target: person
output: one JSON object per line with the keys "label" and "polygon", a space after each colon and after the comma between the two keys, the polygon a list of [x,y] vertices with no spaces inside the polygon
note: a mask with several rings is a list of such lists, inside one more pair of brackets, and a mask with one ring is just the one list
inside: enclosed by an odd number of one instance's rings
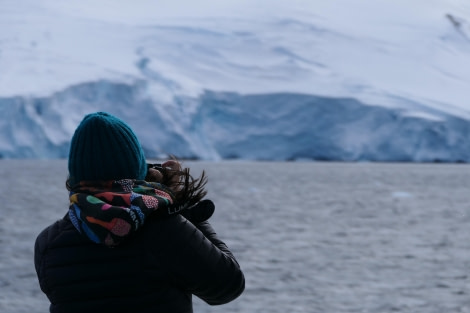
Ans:
{"label": "person", "polygon": [[[208,220],[214,209],[212,201],[205,199],[204,178],[192,180],[188,170],[180,170],[178,162],[171,160],[163,166],[178,175],[158,175],[159,179],[168,178],[165,185],[162,180],[146,181],[154,171],[153,166],[147,165],[141,145],[131,128],[123,121],[105,112],[97,112],[85,116],[72,137],[68,163],[69,176],[67,182],[70,198],[69,210],[65,216],[42,231],[35,241],[34,261],[40,287],[50,301],[50,312],[88,312],[193,312],[192,294],[211,305],[225,304],[239,297],[245,288],[245,277],[237,261],[224,242],[220,240]],[[201,218],[190,221],[192,215],[183,213],[199,210],[207,213]]]}
{"label": "person", "polygon": [[178,213],[182,214],[187,219],[194,223],[202,222],[208,220],[214,213],[215,207],[212,201],[207,199],[202,200],[207,193],[205,187],[207,180],[204,170],[200,178],[194,179],[190,174],[190,168],[182,168],[180,163],[174,158],[161,164],[148,164],[148,170],[145,180],[149,182],[154,182],[162,184],[169,187],[175,195],[175,202],[180,203]]}

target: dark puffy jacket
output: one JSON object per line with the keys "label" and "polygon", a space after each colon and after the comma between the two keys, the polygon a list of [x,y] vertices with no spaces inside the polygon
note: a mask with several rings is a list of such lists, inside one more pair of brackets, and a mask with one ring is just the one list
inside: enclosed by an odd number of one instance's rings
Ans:
{"label": "dark puffy jacket", "polygon": [[67,217],[46,228],[37,238],[35,248],[35,264],[40,286],[51,302],[50,311],[71,313],[116,312],[192,312],[192,293],[212,305],[227,303],[238,297],[243,292],[245,285],[244,276],[237,262],[225,244],[219,240],[208,222],[199,223],[196,227],[180,215],[161,219],[151,219],[137,232],[117,247],[111,248],[96,244],[79,234]]}

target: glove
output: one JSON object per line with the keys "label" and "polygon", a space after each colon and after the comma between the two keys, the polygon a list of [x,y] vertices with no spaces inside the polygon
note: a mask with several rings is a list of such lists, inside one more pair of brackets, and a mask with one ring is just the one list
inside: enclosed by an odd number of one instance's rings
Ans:
{"label": "glove", "polygon": [[194,224],[197,224],[204,221],[208,220],[213,214],[215,210],[215,206],[213,202],[209,199],[205,199],[189,207],[182,210],[180,214],[186,218]]}

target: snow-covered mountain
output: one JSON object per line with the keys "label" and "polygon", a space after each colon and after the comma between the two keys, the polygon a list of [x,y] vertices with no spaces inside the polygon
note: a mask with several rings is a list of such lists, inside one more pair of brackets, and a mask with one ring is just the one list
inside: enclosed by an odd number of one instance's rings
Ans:
{"label": "snow-covered mountain", "polygon": [[87,112],[107,111],[127,121],[136,131],[149,158],[172,154],[185,158],[219,159],[228,158],[281,160],[299,159],[398,161],[470,161],[470,2],[463,0],[341,0],[331,1],[309,0],[290,0],[110,1],[0,0],[0,158],[54,158],[67,156],[69,142],[75,128]]}

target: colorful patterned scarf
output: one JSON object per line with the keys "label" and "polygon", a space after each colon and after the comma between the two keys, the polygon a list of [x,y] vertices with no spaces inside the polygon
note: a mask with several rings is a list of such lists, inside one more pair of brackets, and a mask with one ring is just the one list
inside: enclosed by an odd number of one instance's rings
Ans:
{"label": "colorful patterned scarf", "polygon": [[167,187],[158,183],[148,182],[142,180],[124,179],[115,181],[84,181],[72,189],[70,193],[70,199],[69,216],[76,229],[94,242],[110,246],[116,246],[125,238],[140,228],[144,223],[147,217],[154,212],[161,215],[168,215],[176,213],[180,210],[173,205],[173,195]]}

